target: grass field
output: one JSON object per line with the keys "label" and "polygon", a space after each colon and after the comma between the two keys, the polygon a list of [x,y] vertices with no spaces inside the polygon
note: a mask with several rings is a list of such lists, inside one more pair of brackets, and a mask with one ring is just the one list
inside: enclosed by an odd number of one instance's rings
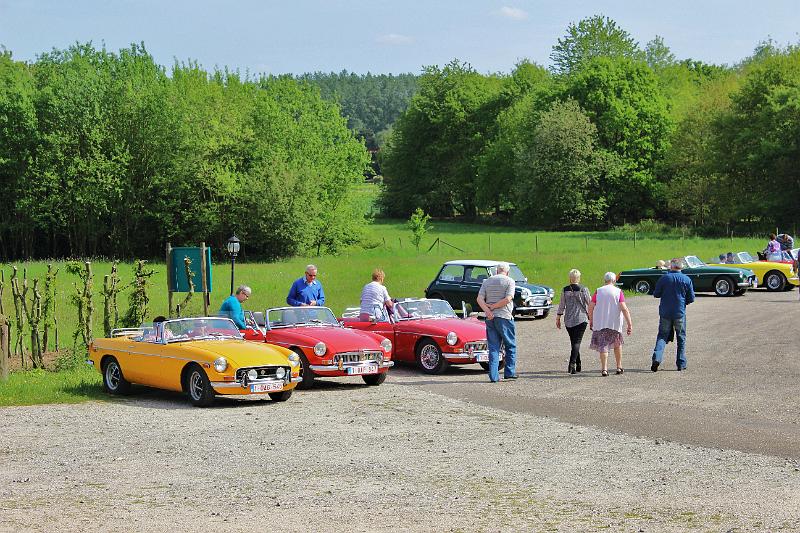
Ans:
{"label": "grass field", "polygon": [[[491,258],[516,262],[532,282],[552,286],[557,290],[568,282],[567,273],[572,267],[583,271],[583,283],[592,288],[600,286],[605,272],[652,265],[659,259],[691,254],[707,259],[721,252],[745,250],[754,251],[765,245],[761,239],[721,239],[639,236],[634,244],[633,234],[624,232],[534,232],[450,222],[436,222],[417,252],[410,243],[410,234],[403,221],[379,221],[368,227],[366,245],[348,249],[339,255],[296,257],[273,263],[236,262],[236,284],[245,283],[253,287],[253,294],[245,307],[258,310],[284,304],[290,283],[303,274],[305,264],[314,263],[319,267],[319,278],[326,290],[326,303],[338,315],[347,306],[358,305],[361,287],[370,280],[371,271],[378,266],[387,273],[386,284],[393,297],[421,296],[443,261],[465,258]],[[95,397],[100,377],[84,369],[58,373],[14,373],[7,383],[0,385],[0,405],[79,401]],[[71,345],[71,337],[76,325],[76,310],[68,300],[78,278],[67,273],[63,262],[58,262],[57,315],[62,347]],[[222,254],[216,254],[210,312],[214,314],[229,291],[230,265]],[[156,273],[152,278],[150,316],[167,313],[165,264],[153,263]],[[95,298],[94,333],[102,336],[102,277],[111,270],[108,260],[93,262]],[[11,265],[1,265],[6,277],[3,305],[7,315],[13,315],[13,302],[9,282]],[[29,278],[45,276],[46,262],[17,263],[17,267],[27,269]],[[132,279],[132,264],[120,264],[120,275],[124,284]],[[186,314],[202,314],[201,298],[196,294]],[[119,310],[123,314],[127,306],[127,292],[120,295]],[[175,302],[180,301],[184,295],[176,295]]]}

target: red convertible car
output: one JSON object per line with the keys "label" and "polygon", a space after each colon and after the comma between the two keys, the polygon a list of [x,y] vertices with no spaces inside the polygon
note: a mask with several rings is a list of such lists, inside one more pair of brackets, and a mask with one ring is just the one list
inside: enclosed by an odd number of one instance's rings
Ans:
{"label": "red convertible car", "polygon": [[361,376],[367,385],[376,386],[384,382],[389,368],[393,366],[391,341],[377,334],[344,328],[338,321],[330,309],[325,307],[282,307],[267,309],[264,313],[245,311],[248,329],[241,331],[246,340],[264,342],[288,348],[298,354],[301,364],[302,388],[309,388],[317,377]]}
{"label": "red convertible car", "polygon": [[396,361],[415,362],[424,373],[435,374],[445,371],[450,364],[470,364],[477,363],[488,369],[488,355],[485,324],[474,318],[459,319],[447,301],[436,299],[405,299],[397,302],[392,313],[387,313],[377,308],[371,321],[361,321],[354,307],[352,315],[346,313],[340,321],[346,327],[379,334],[391,341],[394,346],[394,357]]}

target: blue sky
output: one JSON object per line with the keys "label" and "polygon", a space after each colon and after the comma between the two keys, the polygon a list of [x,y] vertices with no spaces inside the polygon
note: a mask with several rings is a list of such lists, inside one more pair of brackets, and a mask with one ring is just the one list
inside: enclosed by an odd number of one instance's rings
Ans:
{"label": "blue sky", "polygon": [[570,23],[595,14],[610,16],[642,45],[659,34],[678,58],[692,58],[715,63],[734,63],[750,54],[758,42],[770,37],[782,44],[800,41],[800,0],[712,0],[628,1],[444,0],[440,1],[242,0],[219,1],[193,0],[0,0],[0,41],[17,59],[30,60],[53,47],[63,48],[77,41],[103,43],[112,51],[141,40],[161,65],[191,59],[208,68],[228,66],[243,71],[273,73],[347,70],[360,73],[419,72],[423,65],[443,64],[454,58],[469,62],[480,72],[508,71],[523,57],[548,66],[551,48]]}

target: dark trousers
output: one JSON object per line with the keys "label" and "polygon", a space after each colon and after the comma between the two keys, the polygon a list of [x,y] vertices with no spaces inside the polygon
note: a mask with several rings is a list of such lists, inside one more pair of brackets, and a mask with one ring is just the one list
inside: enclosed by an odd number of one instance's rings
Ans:
{"label": "dark trousers", "polygon": [[585,322],[571,327],[565,327],[570,337],[571,349],[569,364],[580,364],[580,346],[588,324],[589,323]]}

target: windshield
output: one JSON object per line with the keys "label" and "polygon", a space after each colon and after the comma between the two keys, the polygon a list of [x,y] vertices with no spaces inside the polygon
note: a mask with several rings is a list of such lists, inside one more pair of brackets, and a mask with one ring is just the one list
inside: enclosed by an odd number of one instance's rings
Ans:
{"label": "windshield", "polygon": [[691,268],[695,268],[705,266],[705,263],[696,256],[686,256],[684,259],[685,266],[682,265],[683,268],[687,267]]}
{"label": "windshield", "polygon": [[164,321],[162,327],[154,326],[154,342],[161,342],[162,338],[168,343],[195,340],[226,339],[232,338],[241,339],[241,334],[232,321],[226,318],[188,318]]}
{"label": "windshield", "polygon": [[[523,283],[527,282],[527,279],[517,265],[511,264],[510,266],[510,270],[508,275],[516,282]],[[491,275],[496,275],[496,267],[489,267],[489,271]]]}
{"label": "windshield", "polygon": [[429,299],[421,299],[417,300],[411,300],[399,302],[395,306],[395,314],[401,320],[424,318],[456,318],[455,313],[449,303],[443,300]]}
{"label": "windshield", "polygon": [[755,262],[755,260],[750,253],[746,252],[740,252],[735,256],[739,258],[738,259],[737,263],[742,263],[740,264]]}
{"label": "windshield", "polygon": [[331,325],[338,326],[339,324],[331,310],[326,307],[287,307],[267,310],[268,321],[270,328],[309,326]]}

